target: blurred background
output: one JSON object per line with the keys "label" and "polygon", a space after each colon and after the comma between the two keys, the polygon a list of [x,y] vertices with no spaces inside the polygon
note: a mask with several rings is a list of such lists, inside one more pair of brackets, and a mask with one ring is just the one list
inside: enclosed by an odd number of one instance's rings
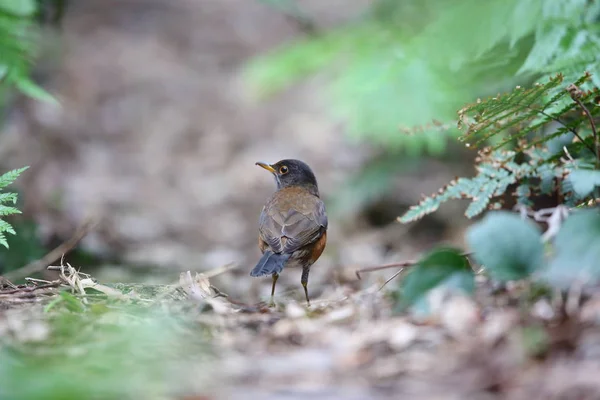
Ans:
{"label": "blurred background", "polygon": [[[3,170],[31,165],[17,183],[24,214],[11,220],[20,235],[9,237],[10,251],[0,249],[0,267],[5,271],[21,267],[71,236],[89,215],[100,216],[100,223],[66,260],[105,281],[172,282],[182,270],[205,271],[233,263],[236,269],[215,279],[214,284],[231,295],[250,301],[267,295],[270,279],[249,279],[248,273],[260,256],[257,246],[257,223],[262,204],[276,187],[272,177],[253,163],[294,157],[305,161],[314,169],[331,218],[327,249],[311,273],[311,291],[316,298],[329,283],[353,280],[355,268],[408,259],[442,241],[462,246],[463,205],[456,201],[417,223],[402,225],[395,219],[425,194],[430,194],[456,176],[472,176],[474,152],[456,141],[456,111],[466,103],[533,80],[529,59],[536,35],[551,18],[570,19],[595,3],[583,1],[465,0],[378,1],[356,0],[37,0],[2,0],[6,15],[35,15],[22,28],[34,33],[20,51],[27,54],[27,74],[58,101],[39,101],[40,93],[21,83],[21,89],[39,99],[3,88],[0,166]],[[300,271],[282,276],[280,288],[301,299]]]}

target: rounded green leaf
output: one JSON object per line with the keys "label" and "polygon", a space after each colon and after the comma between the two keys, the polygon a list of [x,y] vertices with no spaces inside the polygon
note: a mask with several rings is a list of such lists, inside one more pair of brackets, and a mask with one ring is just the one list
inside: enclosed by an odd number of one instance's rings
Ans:
{"label": "rounded green leaf", "polygon": [[427,292],[441,285],[445,285],[449,287],[470,293],[474,290],[474,275],[467,259],[459,250],[451,248],[441,248],[432,251],[426,255],[413,267],[405,278],[401,280],[398,291],[399,303],[399,308],[402,309],[413,304],[423,297]]}
{"label": "rounded green leaf", "polygon": [[530,221],[524,220],[514,213],[498,211],[488,213],[482,221],[469,228],[466,235],[466,239],[469,246],[474,252],[475,259],[484,266],[492,278],[502,281],[521,279],[527,277],[543,264],[543,246],[539,228]]}
{"label": "rounded green leaf", "polygon": [[578,282],[582,284],[597,284],[600,280],[600,211],[595,209],[577,211],[564,222],[555,239],[555,254],[543,276],[548,281],[554,286],[563,289],[568,289],[573,283]]}
{"label": "rounded green leaf", "polygon": [[569,174],[568,178],[572,185],[574,191],[580,198],[584,198],[590,194],[596,188],[594,187],[600,186],[600,171],[595,170],[591,170],[577,169],[579,170],[574,170]]}

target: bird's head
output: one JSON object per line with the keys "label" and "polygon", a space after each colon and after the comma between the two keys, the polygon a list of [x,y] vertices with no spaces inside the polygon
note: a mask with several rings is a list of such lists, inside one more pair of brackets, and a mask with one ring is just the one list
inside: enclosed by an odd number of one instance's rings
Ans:
{"label": "bird's head", "polygon": [[273,164],[258,162],[256,164],[272,173],[275,177],[278,189],[297,186],[306,188],[312,193],[317,196],[319,196],[317,182],[314,174],[308,165],[300,160],[290,159],[285,159]]}

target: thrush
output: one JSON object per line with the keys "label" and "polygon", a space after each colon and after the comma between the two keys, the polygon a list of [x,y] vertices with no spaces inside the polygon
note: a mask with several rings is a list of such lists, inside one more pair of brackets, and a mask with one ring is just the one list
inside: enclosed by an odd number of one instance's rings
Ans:
{"label": "thrush", "polygon": [[308,280],[311,267],[321,255],[326,245],[328,220],[324,203],[320,198],[317,182],[314,174],[307,164],[299,160],[286,159],[273,164],[259,162],[255,164],[269,171],[274,175],[277,187],[275,192],[266,202],[261,212],[259,220],[259,247],[263,255],[249,275],[256,277],[272,275],[271,304],[274,304],[274,296],[276,284],[280,274],[284,268],[297,267],[302,267],[301,283],[303,287],[307,303],[310,307],[310,301],[308,293]]}

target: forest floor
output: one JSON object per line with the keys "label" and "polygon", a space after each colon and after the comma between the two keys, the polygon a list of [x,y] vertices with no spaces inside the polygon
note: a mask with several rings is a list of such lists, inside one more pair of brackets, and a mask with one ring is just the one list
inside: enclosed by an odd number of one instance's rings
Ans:
{"label": "forest floor", "polygon": [[433,291],[428,298],[428,314],[395,312],[393,291],[398,284],[393,281],[382,288],[380,284],[359,289],[334,285],[308,307],[283,297],[273,309],[264,304],[250,305],[237,302],[210,284],[211,273],[201,274],[183,273],[174,285],[103,285],[68,265],[48,268],[58,271],[59,279],[52,281],[30,280],[24,285],[0,284],[0,399],[23,400],[76,399],[288,399],[600,399],[600,297],[584,297],[572,292],[563,302],[561,296],[535,294],[535,289],[523,283],[498,288],[479,275],[475,297]]}

